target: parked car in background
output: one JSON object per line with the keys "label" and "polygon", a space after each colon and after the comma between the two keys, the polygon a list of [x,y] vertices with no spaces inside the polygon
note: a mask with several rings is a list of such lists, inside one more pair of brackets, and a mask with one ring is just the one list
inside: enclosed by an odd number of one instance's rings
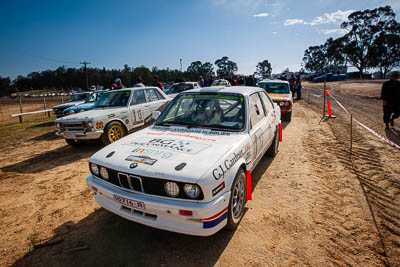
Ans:
{"label": "parked car in background", "polygon": [[179,82],[181,83],[176,83],[171,86],[168,92],[168,95],[172,98],[176,96],[178,94],[184,91],[192,89],[200,88],[200,85],[196,82]]}
{"label": "parked car in background", "polygon": [[293,103],[293,99],[288,82],[280,80],[263,80],[258,83],[258,86],[262,88],[266,91],[273,101],[277,103],[281,110],[281,115],[283,119],[287,121],[291,121]]}
{"label": "parked car in background", "polygon": [[230,87],[231,85],[229,81],[224,79],[216,79],[218,80],[214,80],[211,85],[211,87],[219,86]]}
{"label": "parked car in background", "polygon": [[126,219],[157,228],[186,234],[204,236],[212,235],[226,226],[232,230],[238,226],[244,214],[247,195],[251,190],[251,174],[264,155],[275,156],[278,150],[279,140],[280,109],[269,97],[263,88],[236,86],[238,87],[212,88],[208,87],[186,91],[177,95],[163,112],[153,112],[153,116],[156,120],[152,126],[136,132],[100,150],[90,158],[90,174],[86,179],[88,186],[95,194],[95,200],[104,208]]}
{"label": "parked car in background", "polygon": [[76,105],[81,104],[85,102],[90,93],[89,92],[85,92],[83,93],[79,93],[72,95],[71,96],[67,103],[57,105],[52,108],[54,113],[57,117],[58,118],[60,118],[64,116],[64,110],[68,108]]}
{"label": "parked car in background", "polygon": [[151,119],[151,112],[164,107],[170,102],[170,98],[158,88],[154,87],[136,87],[110,91],[104,93],[96,103],[92,110],[63,117],[56,120],[57,135],[64,137],[67,143],[72,146],[76,146],[85,140],[94,139],[101,139],[104,144],[109,144],[118,140],[125,136],[133,129],[143,125]]}
{"label": "parked car in background", "polygon": [[89,95],[84,103],[73,106],[64,110],[64,115],[70,115],[76,113],[78,113],[84,111],[91,110],[94,106],[96,102],[100,97],[103,93],[107,92],[107,90],[102,90],[104,91],[96,91],[89,94],[91,95]]}

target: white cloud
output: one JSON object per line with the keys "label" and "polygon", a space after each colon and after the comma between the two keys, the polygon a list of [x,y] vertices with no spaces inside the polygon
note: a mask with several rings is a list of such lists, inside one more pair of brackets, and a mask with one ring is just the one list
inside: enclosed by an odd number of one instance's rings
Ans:
{"label": "white cloud", "polygon": [[304,24],[304,20],[302,19],[288,19],[284,22],[284,26],[290,26],[298,24]]}
{"label": "white cloud", "polygon": [[270,15],[267,13],[258,13],[260,14],[255,14],[252,16],[257,17],[266,17]]}
{"label": "white cloud", "polygon": [[276,35],[277,34],[279,33],[277,32],[272,32],[272,34]]}
{"label": "white cloud", "polygon": [[315,17],[313,21],[309,23],[305,23],[305,24],[309,24],[313,26],[321,24],[339,24],[347,20],[349,15],[355,11],[353,10],[348,10],[344,11],[338,10],[336,12],[330,13],[325,13],[321,16]]}
{"label": "white cloud", "polygon": [[334,34],[342,35],[346,34],[348,31],[345,29],[322,29],[324,30],[320,30],[320,34],[321,33],[326,35],[336,33]]}

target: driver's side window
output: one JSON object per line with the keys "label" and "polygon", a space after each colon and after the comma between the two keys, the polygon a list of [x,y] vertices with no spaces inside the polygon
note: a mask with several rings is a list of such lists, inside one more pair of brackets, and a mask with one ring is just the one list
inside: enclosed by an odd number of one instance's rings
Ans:
{"label": "driver's side window", "polygon": [[146,102],[145,93],[144,95],[144,90],[135,90],[133,96],[132,101],[131,99],[131,104],[129,105],[136,105],[141,104]]}

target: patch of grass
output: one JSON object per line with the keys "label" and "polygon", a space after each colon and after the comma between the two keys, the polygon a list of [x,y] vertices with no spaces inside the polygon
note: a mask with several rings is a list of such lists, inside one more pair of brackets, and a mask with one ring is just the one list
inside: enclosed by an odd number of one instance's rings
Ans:
{"label": "patch of grass", "polygon": [[38,136],[42,136],[51,135],[52,131],[54,133],[56,129],[54,123],[54,117],[44,117],[40,118],[26,119],[23,123],[6,123],[0,124],[0,149],[8,146],[17,144],[17,143],[32,139]]}

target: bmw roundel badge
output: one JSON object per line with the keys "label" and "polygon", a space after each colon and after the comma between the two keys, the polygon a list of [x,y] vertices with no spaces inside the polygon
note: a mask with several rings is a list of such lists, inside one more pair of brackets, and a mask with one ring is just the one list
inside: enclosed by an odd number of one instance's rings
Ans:
{"label": "bmw roundel badge", "polygon": [[137,167],[138,165],[138,163],[134,162],[136,163],[132,163],[130,166],[131,169],[133,169]]}

